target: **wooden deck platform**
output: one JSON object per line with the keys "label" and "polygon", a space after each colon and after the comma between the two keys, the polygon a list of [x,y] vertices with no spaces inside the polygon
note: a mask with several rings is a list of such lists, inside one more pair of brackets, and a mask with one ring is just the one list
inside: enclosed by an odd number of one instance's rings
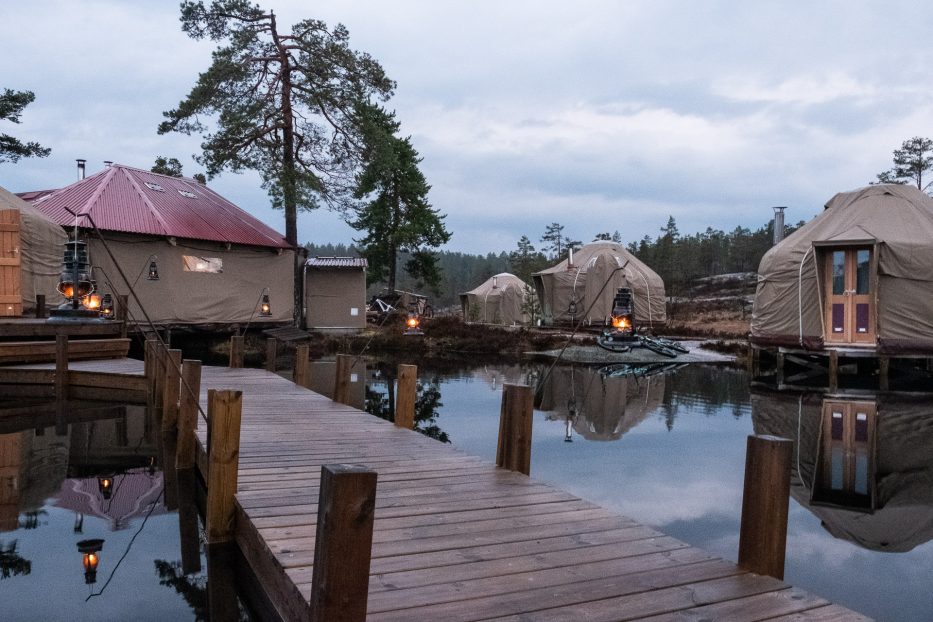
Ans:
{"label": "wooden deck platform", "polygon": [[[201,400],[205,408],[207,389],[234,389],[244,391],[235,538],[284,620],[308,620],[321,464],[359,463],[379,471],[367,619],[372,621],[563,620],[691,619],[742,620],[865,620],[862,616],[771,578],[745,573],[736,566],[619,515],[526,476],[504,470],[438,442],[313,393],[273,373],[258,370],[203,367]],[[203,424],[198,435],[204,443]]]}
{"label": "wooden deck platform", "polygon": [[[244,392],[236,508],[236,543],[283,620],[308,620],[321,464],[360,463],[378,471],[378,479],[367,619],[374,621],[463,621],[486,620],[534,621],[701,620],[864,620],[868,618],[772,578],[755,575],[632,520],[529,477],[502,469],[434,440],[333,401],[268,371],[203,366],[200,403],[206,412],[208,389],[234,389]],[[75,361],[70,368],[76,372],[142,375],[141,360]],[[205,423],[199,420],[199,467],[205,472]]]}

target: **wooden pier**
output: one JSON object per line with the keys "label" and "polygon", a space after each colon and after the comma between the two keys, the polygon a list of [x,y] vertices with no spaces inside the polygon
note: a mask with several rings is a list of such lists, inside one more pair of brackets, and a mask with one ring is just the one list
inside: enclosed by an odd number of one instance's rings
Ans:
{"label": "wooden pier", "polygon": [[[860,615],[770,577],[759,576],[631,520],[527,476],[501,468],[421,435],[322,396],[264,369],[202,367],[199,402],[206,413],[209,389],[242,391],[242,410],[233,532],[236,542],[279,615],[286,620],[311,620],[312,581],[322,465],[363,464],[378,473],[375,503],[366,619],[375,621],[576,620],[866,620]],[[140,361],[75,362],[71,369],[141,374]],[[198,466],[207,482],[206,423],[198,417]]]}

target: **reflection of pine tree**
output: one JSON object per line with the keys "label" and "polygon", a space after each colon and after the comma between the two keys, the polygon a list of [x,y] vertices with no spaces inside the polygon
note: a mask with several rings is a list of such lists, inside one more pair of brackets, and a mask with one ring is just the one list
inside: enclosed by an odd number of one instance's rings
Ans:
{"label": "reflection of pine tree", "polygon": [[31,561],[23,558],[17,552],[17,541],[13,540],[6,546],[0,540],[0,579],[4,579],[19,575],[27,575],[31,573]]}
{"label": "reflection of pine tree", "polygon": [[155,567],[158,575],[160,585],[171,587],[182,597],[191,609],[197,621],[209,621],[209,615],[207,585],[207,579],[205,575],[190,577],[181,572],[181,562],[170,562],[163,560],[154,560]]}
{"label": "reflection of pine tree", "polygon": [[435,377],[428,383],[418,383],[417,396],[415,407],[415,426],[418,431],[425,435],[445,443],[450,443],[449,435],[437,425],[436,421],[439,414],[437,409],[444,405],[440,402],[441,395],[439,387],[440,382],[439,378]]}
{"label": "reflection of pine tree", "polygon": [[38,528],[40,525],[39,518],[48,514],[45,510],[34,511],[26,512],[19,522],[19,528],[29,530]]}

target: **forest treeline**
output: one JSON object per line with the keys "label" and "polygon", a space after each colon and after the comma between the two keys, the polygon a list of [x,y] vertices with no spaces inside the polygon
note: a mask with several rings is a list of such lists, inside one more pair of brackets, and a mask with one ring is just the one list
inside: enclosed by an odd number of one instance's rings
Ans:
{"label": "forest treeline", "polygon": [[[728,232],[711,228],[701,233],[681,235],[672,216],[656,237],[646,236],[641,241],[628,243],[626,248],[661,275],[665,282],[668,295],[678,295],[695,279],[713,275],[756,270],[763,254],[771,247],[773,238],[773,220],[755,230],[739,226]],[[396,287],[401,290],[429,294],[436,309],[459,305],[459,294],[474,288],[493,275],[503,272],[511,272],[531,284],[531,274],[554,264],[565,257],[568,246],[578,248],[583,244],[598,240],[620,241],[619,233],[597,233],[592,240],[582,242],[563,235],[563,226],[552,222],[539,240],[540,247],[536,248],[528,236],[522,236],[514,250],[480,255],[448,251],[437,252],[437,263],[441,273],[441,283],[436,290],[426,289],[423,284],[401,269]],[[342,244],[306,244],[310,256],[356,257],[361,255],[354,246]],[[383,289],[385,283],[373,283],[368,294],[374,295]],[[802,221],[786,228],[786,236],[803,225]],[[398,264],[403,265],[407,258],[403,256]]]}

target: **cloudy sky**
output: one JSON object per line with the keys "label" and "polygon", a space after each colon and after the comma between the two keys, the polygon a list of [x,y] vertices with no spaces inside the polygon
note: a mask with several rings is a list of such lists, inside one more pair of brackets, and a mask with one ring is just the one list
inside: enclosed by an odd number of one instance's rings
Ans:
{"label": "cloudy sky", "polygon": [[[451,250],[486,253],[514,249],[521,234],[537,242],[549,222],[563,223],[569,236],[587,242],[598,232],[618,230],[626,242],[655,235],[672,215],[682,233],[765,224],[774,205],[787,205],[787,221],[810,220],[834,193],[865,185],[891,165],[891,152],[910,136],[933,136],[933,4],[922,0],[787,2],[620,0],[567,2],[395,0],[391,2],[264,0],[284,24],[311,17],[348,26],[352,47],[376,57],[399,86],[390,104],[421,155],[434,206],[447,215]],[[175,0],[5,0],[0,11],[5,34],[0,40],[0,87],[36,92],[19,126],[0,121],[0,131],[53,148],[51,157],[0,164],[0,186],[16,191],[61,187],[76,180],[74,159],[87,158],[89,173],[99,169],[105,159],[148,169],[158,154],[181,159],[188,175],[201,170],[190,156],[198,152],[199,138],[155,133],[164,111],[175,107],[210,63],[211,41],[191,41],[181,32]],[[210,183],[219,192],[282,232],[283,214],[273,211],[256,175],[224,174]],[[299,215],[300,242],[348,242],[356,234],[333,214],[321,210]]]}

